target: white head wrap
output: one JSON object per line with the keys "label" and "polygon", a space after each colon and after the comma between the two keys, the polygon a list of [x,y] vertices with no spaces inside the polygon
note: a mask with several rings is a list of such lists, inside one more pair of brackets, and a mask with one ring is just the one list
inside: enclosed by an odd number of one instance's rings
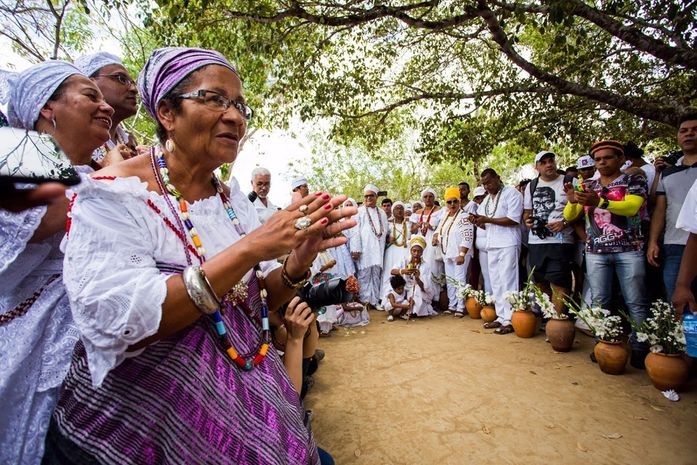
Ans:
{"label": "white head wrap", "polygon": [[437,198],[437,194],[435,190],[433,188],[427,187],[420,193],[422,199],[427,193],[431,193],[434,197],[434,199]]}
{"label": "white head wrap", "polygon": [[33,130],[41,110],[56,90],[66,79],[75,74],[83,75],[81,71],[72,64],[57,60],[49,60],[33,66],[19,73],[1,71],[0,82],[5,81],[10,92],[1,96],[0,101],[9,101],[8,108],[8,122],[13,127]]}
{"label": "white head wrap", "polygon": [[398,206],[403,206],[401,207],[405,208],[405,204],[403,202],[399,201],[392,203],[392,209],[396,208]]}
{"label": "white head wrap", "polygon": [[304,177],[298,177],[292,181],[291,187],[292,189],[293,190],[303,185],[307,185],[308,183],[306,178]]}
{"label": "white head wrap", "polygon": [[423,208],[424,206],[423,202],[419,201],[414,201],[412,205],[412,209],[415,210],[418,208]]}
{"label": "white head wrap", "polygon": [[487,193],[484,187],[482,186],[477,186],[473,192],[473,198],[476,197],[481,196],[485,196]]}
{"label": "white head wrap", "polygon": [[357,202],[352,198],[348,198],[344,201],[343,206],[345,206],[348,204],[346,203],[351,203],[352,206],[357,206]]}
{"label": "white head wrap", "polygon": [[103,67],[114,64],[123,65],[121,59],[115,55],[107,52],[98,52],[96,53],[82,56],[75,60],[75,66],[81,70],[87,77],[93,77]]}
{"label": "white head wrap", "polygon": [[377,194],[379,191],[379,190],[375,185],[371,184],[367,184],[364,189],[364,194],[367,192],[372,192],[377,195]]}

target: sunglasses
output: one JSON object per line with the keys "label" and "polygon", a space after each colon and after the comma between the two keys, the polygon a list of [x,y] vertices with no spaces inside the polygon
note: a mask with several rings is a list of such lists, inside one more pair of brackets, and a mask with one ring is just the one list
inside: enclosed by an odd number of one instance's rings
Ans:
{"label": "sunglasses", "polygon": [[445,202],[449,205],[457,204],[461,202],[458,200],[449,200]]}

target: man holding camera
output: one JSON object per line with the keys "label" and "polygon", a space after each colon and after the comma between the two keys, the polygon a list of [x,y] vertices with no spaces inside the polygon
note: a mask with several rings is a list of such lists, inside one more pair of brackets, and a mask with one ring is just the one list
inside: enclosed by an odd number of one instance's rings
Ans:
{"label": "man holding camera", "polygon": [[574,258],[574,243],[573,230],[564,219],[564,209],[567,203],[567,197],[564,189],[565,177],[558,173],[554,152],[542,151],[535,156],[535,167],[540,175],[528,184],[524,193],[524,208],[523,217],[526,226],[530,229],[528,243],[530,268],[534,268],[533,280],[542,290],[549,295],[558,313],[562,312],[564,308],[563,298],[568,295],[572,284],[572,265]]}
{"label": "man holding camera", "polygon": [[268,169],[261,167],[256,167],[252,172],[251,181],[253,192],[249,194],[249,199],[253,204],[256,210],[260,223],[264,224],[279,208],[272,204],[268,197],[271,184],[271,174]]}
{"label": "man holding camera", "polygon": [[[670,300],[673,293],[685,246],[689,235],[687,231],[676,227],[677,219],[688,192],[697,178],[697,112],[682,117],[678,132],[678,143],[683,153],[674,166],[667,165],[665,159],[656,161],[657,169],[661,171],[656,190],[656,201],[651,219],[647,253],[648,262],[654,266],[660,266],[662,261],[663,279],[666,291],[666,297]],[[663,247],[658,243],[663,236]]]}

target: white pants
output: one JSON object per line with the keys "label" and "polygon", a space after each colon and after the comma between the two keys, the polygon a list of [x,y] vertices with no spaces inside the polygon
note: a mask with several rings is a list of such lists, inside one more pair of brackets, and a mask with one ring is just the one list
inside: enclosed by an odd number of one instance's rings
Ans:
{"label": "white pants", "polygon": [[479,259],[482,276],[484,283],[484,289],[486,293],[492,294],[491,281],[489,275],[488,254],[486,249],[478,249],[479,255]]}
{"label": "white pants", "polygon": [[446,278],[447,293],[449,302],[448,306],[450,311],[460,311],[464,312],[465,306],[464,299],[457,297],[457,285],[451,282],[452,279],[463,285],[466,283],[466,270],[468,269],[471,256],[468,254],[465,258],[465,263],[462,265],[457,265],[454,258],[448,258],[444,259],[444,263]]}
{"label": "white pants", "polygon": [[491,248],[487,250],[488,260],[488,274],[496,279],[491,280],[491,285],[492,293],[495,299],[496,312],[498,316],[496,321],[508,326],[511,322],[512,312],[511,304],[507,302],[504,296],[508,291],[519,291],[519,270],[518,266],[520,251],[518,245],[513,247],[495,248]]}
{"label": "white pants", "polygon": [[382,267],[376,265],[358,270],[357,277],[360,287],[360,291],[359,293],[361,302],[375,306],[379,306],[381,298],[380,294],[382,281]]}

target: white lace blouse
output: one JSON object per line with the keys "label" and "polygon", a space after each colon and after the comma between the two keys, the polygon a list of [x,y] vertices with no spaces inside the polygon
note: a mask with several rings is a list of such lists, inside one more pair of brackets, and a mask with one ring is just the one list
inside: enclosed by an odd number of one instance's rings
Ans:
{"label": "white lace blouse", "polygon": [[[165,216],[176,228],[177,222],[163,196],[146,190],[146,183],[135,177],[99,180],[83,177],[83,181],[75,191],[77,195],[72,210],[72,225],[65,243],[64,279],[71,305],[74,319],[86,349],[93,385],[99,387],[109,371],[121,363],[127,356],[136,356],[140,352],[127,352],[128,347],[156,333],[162,316],[162,307],[166,294],[166,282],[170,275],[162,274],[157,267],[158,263],[187,266],[183,243],[163,219]],[[209,259],[241,238],[227,215],[218,195],[191,203],[188,208],[191,220],[197,230]],[[230,202],[241,222],[242,228],[248,232],[260,225],[254,207],[236,185],[230,193]],[[261,262],[261,267],[265,274],[278,266],[277,261]],[[168,196],[177,212],[179,207],[174,197]],[[200,264],[197,258],[191,253],[193,264]],[[191,244],[188,232],[184,231],[187,242]],[[244,278],[249,279],[251,271]]]}

